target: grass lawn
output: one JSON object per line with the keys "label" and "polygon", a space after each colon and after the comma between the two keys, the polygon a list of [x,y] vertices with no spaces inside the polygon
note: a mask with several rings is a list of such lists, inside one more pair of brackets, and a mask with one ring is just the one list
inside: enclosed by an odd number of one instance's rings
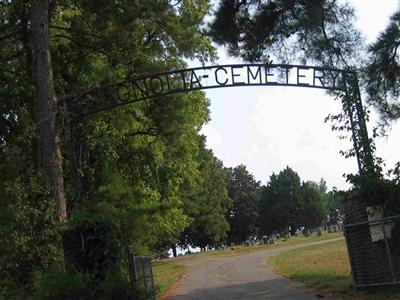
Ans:
{"label": "grass lawn", "polygon": [[305,247],[284,252],[270,258],[269,262],[274,266],[275,270],[284,276],[297,281],[304,283],[308,286],[316,289],[322,294],[328,295],[331,294],[340,299],[386,299],[400,299],[400,290],[390,289],[386,291],[380,290],[376,290],[368,292],[362,292],[356,291],[351,288],[352,282],[350,267],[345,241],[337,241],[330,243]]}
{"label": "grass lawn", "polygon": [[257,251],[261,251],[270,249],[286,247],[303,244],[320,241],[343,237],[343,232],[336,232],[334,233],[326,233],[320,236],[314,235],[307,237],[302,236],[300,237],[291,237],[289,240],[285,241],[283,239],[279,239],[276,245],[264,245],[246,246],[240,245],[232,247],[228,247],[222,251],[215,250],[211,251],[194,253],[192,254],[178,257],[176,260],[188,258],[192,258],[198,256],[202,257],[219,256],[226,256],[239,254]]}
{"label": "grass lawn", "polygon": [[155,283],[157,290],[157,298],[164,293],[170,289],[172,285],[176,282],[185,274],[186,270],[184,266],[177,264],[172,261],[160,261],[162,262],[157,262],[153,264],[153,271]]}

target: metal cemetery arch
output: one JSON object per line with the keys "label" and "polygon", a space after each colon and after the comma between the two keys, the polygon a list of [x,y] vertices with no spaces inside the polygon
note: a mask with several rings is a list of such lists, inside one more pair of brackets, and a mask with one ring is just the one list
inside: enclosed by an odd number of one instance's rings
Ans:
{"label": "metal cemetery arch", "polygon": [[72,98],[72,104],[82,117],[102,111],[109,110],[118,106],[173,94],[213,88],[244,86],[291,86],[323,89],[336,92],[342,97],[342,107],[348,118],[352,131],[352,137],[360,175],[376,175],[376,169],[374,164],[373,153],[368,135],[358,82],[357,75],[354,71],[312,66],[280,64],[234,64],[200,67],[176,70],[142,76],[132,77],[124,81],[99,88],[95,88]]}

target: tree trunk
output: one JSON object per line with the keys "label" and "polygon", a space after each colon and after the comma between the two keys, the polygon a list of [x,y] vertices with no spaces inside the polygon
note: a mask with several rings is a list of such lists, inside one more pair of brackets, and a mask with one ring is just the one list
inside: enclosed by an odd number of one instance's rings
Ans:
{"label": "tree trunk", "polygon": [[34,72],[36,85],[37,101],[37,122],[39,129],[42,156],[41,154],[46,180],[50,187],[53,195],[58,204],[58,216],[59,220],[66,220],[67,215],[62,164],[62,158],[60,146],[60,139],[57,127],[56,120],[58,101],[55,93],[50,50],[49,18],[48,17],[50,1],[44,0],[33,0],[31,3],[31,21],[33,36],[33,43],[35,62]]}

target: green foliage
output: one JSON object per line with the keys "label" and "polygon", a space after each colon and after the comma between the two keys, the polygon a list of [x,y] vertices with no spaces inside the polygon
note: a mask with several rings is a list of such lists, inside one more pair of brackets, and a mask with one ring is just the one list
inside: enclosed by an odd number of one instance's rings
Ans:
{"label": "green foliage", "polygon": [[357,63],[357,51],[362,44],[359,32],[355,29],[353,9],[346,3],[333,0],[323,1],[284,1],[278,0],[258,1],[221,0],[215,14],[215,18],[210,25],[209,33],[218,44],[227,45],[229,52],[235,56],[239,56],[248,61],[255,61],[260,60],[270,62],[272,55],[284,61],[299,60],[315,62],[334,67],[349,66],[350,62]]}
{"label": "green foliage", "polygon": [[[22,295],[32,288],[32,282],[35,272],[42,271],[62,261],[62,250],[60,237],[57,230],[57,222],[55,218],[55,204],[46,191],[33,175],[31,167],[28,163],[25,167],[25,171],[14,177],[12,172],[0,174],[3,179],[0,183],[0,288],[8,298],[18,294]],[[14,168],[19,168],[20,161],[15,160]],[[0,163],[1,167],[6,171],[5,165]]]}
{"label": "green foliage", "polygon": [[92,294],[91,280],[89,275],[78,273],[72,274],[56,270],[50,270],[39,278],[36,283],[36,298],[41,300],[60,299],[89,299],[93,297]]}
{"label": "green foliage", "polygon": [[106,272],[121,264],[124,254],[120,236],[121,234],[117,221],[110,216],[97,213],[94,211],[81,211],[75,213],[68,222],[62,229],[63,246],[64,250],[65,263],[67,270],[78,271],[82,273],[87,273],[101,281],[102,281]]}
{"label": "green foliage", "polygon": [[267,185],[263,187],[258,207],[260,215],[260,229],[265,233],[270,233],[276,231],[280,232],[285,230],[287,226],[291,226],[292,230],[303,226],[307,228],[315,227],[321,225],[326,217],[328,197],[326,183],[322,178],[319,183],[309,181],[301,183],[299,175],[288,166],[277,175],[271,175],[270,180]]}
{"label": "green foliage", "polygon": [[319,184],[311,181],[303,182],[301,187],[300,194],[300,199],[298,205],[298,210],[296,220],[297,226],[303,226],[308,228],[317,226],[321,225],[325,218],[327,206],[326,200],[326,183],[322,178]]}
{"label": "green foliage", "polygon": [[[80,114],[84,99],[77,97],[94,88],[100,88],[103,92],[85,100],[107,101],[116,91],[106,89],[109,85],[137,75],[184,67],[184,59],[196,58],[205,61],[214,57],[214,50],[208,38],[201,33],[202,21],[210,6],[207,0],[169,2],[165,1],[107,1],[62,1],[52,2],[50,17],[51,54],[56,91],[60,104],[56,122],[60,133],[68,211],[73,219],[67,222],[71,230],[95,228],[103,221],[99,216],[108,215],[113,225],[118,225],[113,251],[120,253],[125,245],[132,244],[136,254],[147,254],[162,241],[176,239],[190,221],[184,211],[184,190],[195,188],[199,172],[198,151],[199,129],[208,119],[208,102],[201,92],[134,103],[108,112],[84,118]],[[55,219],[55,204],[49,195],[49,189],[43,183],[37,127],[37,115],[32,72],[34,65],[30,23],[30,1],[8,1],[0,6],[0,37],[2,44],[0,52],[0,289],[9,299],[19,294],[31,295],[36,274],[43,274],[53,266],[63,264],[62,244]],[[71,274],[71,282],[80,279]],[[84,217],[78,221],[80,212]]]}
{"label": "green foliage", "polygon": [[95,299],[106,299],[113,300],[111,299],[132,300],[143,300],[150,299],[150,295],[145,291],[138,288],[133,288],[128,276],[125,274],[118,272],[113,271],[106,273],[105,279],[97,286],[98,291],[97,295]]}
{"label": "green foliage", "polygon": [[287,166],[285,169],[281,171],[278,175],[272,174],[266,187],[263,187],[259,204],[260,217],[261,217],[260,223],[263,232],[281,231],[285,229],[286,226],[291,226],[295,228],[295,223],[300,195],[301,184],[299,175]]}
{"label": "green foliage", "polygon": [[185,212],[192,220],[191,224],[181,235],[180,244],[187,245],[198,246],[204,248],[208,245],[215,245],[223,240],[227,237],[227,233],[229,226],[225,216],[228,210],[231,206],[231,200],[228,196],[226,174],[223,168],[222,162],[217,159],[210,150],[205,149],[204,140],[202,140],[199,156],[200,166],[199,164],[200,181],[197,189],[187,195],[185,202]]}
{"label": "green foliage", "polygon": [[379,182],[374,185],[367,188],[362,189],[359,191],[364,199],[368,199],[372,203],[376,203],[376,205],[383,205],[384,209],[384,217],[388,217],[393,216],[400,215],[400,184],[394,181],[388,180],[384,180]]}
{"label": "green foliage", "polygon": [[231,228],[229,233],[228,240],[232,242],[244,242],[249,236],[257,234],[258,230],[258,222],[259,214],[258,216],[257,206],[260,196],[260,182],[256,181],[253,175],[247,171],[245,165],[240,165],[236,167],[227,169],[228,177],[228,194],[234,204],[227,214],[227,218]]}
{"label": "green foliage", "polygon": [[382,116],[383,125],[388,125],[390,121],[400,118],[400,104],[399,100],[400,90],[400,70],[398,49],[400,36],[399,23],[400,25],[400,12],[398,9],[391,17],[385,30],[378,36],[377,41],[370,45],[368,50],[370,55],[368,63],[365,69],[364,78],[369,101],[378,109]]}
{"label": "green foliage", "polygon": [[130,282],[126,259],[126,255],[118,219],[114,220],[112,216],[92,210],[87,211],[76,211],[61,229],[62,233],[65,262],[65,268],[54,268],[41,272],[35,282],[35,291],[37,299],[147,299],[141,291],[133,289]]}
{"label": "green foliage", "polygon": [[57,269],[52,269],[40,276],[35,283],[35,299],[41,300],[62,299],[80,299],[84,300],[99,299],[113,299],[130,300],[135,299],[139,300],[148,298],[144,291],[132,288],[127,276],[124,276],[117,271],[106,273],[105,278],[102,282],[98,282],[90,275],[86,273],[72,272],[73,271],[67,272]]}

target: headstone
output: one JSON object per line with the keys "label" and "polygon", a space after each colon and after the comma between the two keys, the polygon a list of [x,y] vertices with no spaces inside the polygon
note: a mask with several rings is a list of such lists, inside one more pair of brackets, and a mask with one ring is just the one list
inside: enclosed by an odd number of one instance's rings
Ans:
{"label": "headstone", "polygon": [[322,227],[319,227],[317,231],[317,235],[320,236],[323,234],[323,230]]}
{"label": "headstone", "polygon": [[268,236],[263,236],[261,239],[263,244],[267,244],[268,242]]}

